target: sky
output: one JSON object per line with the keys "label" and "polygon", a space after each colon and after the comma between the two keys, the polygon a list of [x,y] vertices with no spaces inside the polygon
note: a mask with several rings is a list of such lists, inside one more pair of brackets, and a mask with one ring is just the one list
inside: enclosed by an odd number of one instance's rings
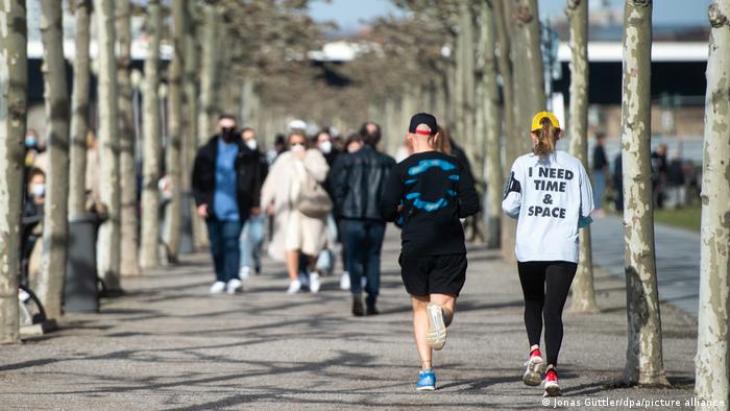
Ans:
{"label": "sky", "polygon": [[[398,13],[398,9],[388,0],[332,0],[328,3],[322,0],[312,3],[310,12],[315,19],[321,21],[336,21],[341,30],[349,31],[355,30],[362,25],[361,21],[366,21],[378,16],[386,15],[390,13]],[[707,24],[707,8],[712,0],[654,0],[654,24],[659,25],[702,25]],[[539,0],[541,18],[561,15],[564,11],[566,0]],[[611,6],[620,10],[623,6],[623,0],[607,0]],[[591,6],[598,5],[604,0],[590,0]]]}

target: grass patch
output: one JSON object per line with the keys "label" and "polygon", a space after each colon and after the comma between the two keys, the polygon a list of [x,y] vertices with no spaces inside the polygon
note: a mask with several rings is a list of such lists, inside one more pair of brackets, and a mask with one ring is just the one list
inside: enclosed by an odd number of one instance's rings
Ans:
{"label": "grass patch", "polygon": [[663,224],[699,232],[701,225],[701,206],[693,206],[674,210],[663,210],[655,209],[655,222]]}

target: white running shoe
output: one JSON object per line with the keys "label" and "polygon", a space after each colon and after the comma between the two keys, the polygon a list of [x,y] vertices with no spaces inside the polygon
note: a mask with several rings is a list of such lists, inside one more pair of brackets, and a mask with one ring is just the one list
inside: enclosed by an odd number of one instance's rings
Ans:
{"label": "white running shoe", "polygon": [[230,279],[227,285],[227,293],[232,295],[241,290],[242,290],[242,282],[238,279]]}
{"label": "white running shoe", "polygon": [[251,269],[251,268],[247,266],[243,266],[240,268],[239,275],[240,280],[244,281],[248,279],[250,277]]}
{"label": "white running shoe", "polygon": [[349,273],[345,271],[341,276],[340,279],[340,289],[345,290],[350,290],[350,280]]}
{"label": "white running shoe", "polygon": [[535,348],[531,351],[529,360],[523,364],[527,367],[522,378],[524,385],[533,386],[539,386],[542,381],[542,374],[544,371],[546,365],[543,359],[539,348]]}
{"label": "white running shoe", "polygon": [[313,272],[309,274],[309,277],[310,283],[309,288],[311,293],[318,293],[321,287],[320,276],[320,274],[316,272]]}
{"label": "white running shoe", "polygon": [[210,290],[209,290],[211,294],[217,294],[221,293],[225,290],[226,286],[226,283],[221,281],[216,281],[210,288]]}
{"label": "white running shoe", "polygon": [[287,294],[295,294],[299,292],[301,288],[302,284],[299,280],[295,280],[291,282],[290,283],[290,284],[287,291]]}
{"label": "white running shoe", "polygon": [[444,346],[446,342],[446,338],[447,334],[442,307],[434,303],[429,303],[427,307],[427,314],[429,321],[429,329],[426,336],[427,343],[435,350],[441,350]]}

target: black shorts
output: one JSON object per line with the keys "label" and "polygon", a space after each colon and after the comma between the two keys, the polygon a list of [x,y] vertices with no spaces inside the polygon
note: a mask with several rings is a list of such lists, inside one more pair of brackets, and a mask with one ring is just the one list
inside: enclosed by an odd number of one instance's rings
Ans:
{"label": "black shorts", "polygon": [[431,294],[444,294],[458,296],[465,282],[467,263],[466,254],[411,256],[401,254],[399,261],[403,281],[408,294],[415,296],[425,296]]}

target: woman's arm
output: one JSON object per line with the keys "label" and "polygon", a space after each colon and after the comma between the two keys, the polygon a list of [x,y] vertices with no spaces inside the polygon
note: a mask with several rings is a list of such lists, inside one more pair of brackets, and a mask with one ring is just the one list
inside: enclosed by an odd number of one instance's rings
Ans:
{"label": "woman's arm", "polygon": [[324,157],[319,150],[313,149],[308,150],[304,159],[304,165],[307,170],[310,174],[317,182],[322,183],[326,180],[329,171],[329,167]]}
{"label": "woman's arm", "polygon": [[522,200],[522,185],[520,181],[522,177],[519,173],[519,168],[515,162],[512,167],[510,176],[505,187],[504,196],[502,207],[503,211],[510,217],[516,219],[518,218],[520,212]]}

